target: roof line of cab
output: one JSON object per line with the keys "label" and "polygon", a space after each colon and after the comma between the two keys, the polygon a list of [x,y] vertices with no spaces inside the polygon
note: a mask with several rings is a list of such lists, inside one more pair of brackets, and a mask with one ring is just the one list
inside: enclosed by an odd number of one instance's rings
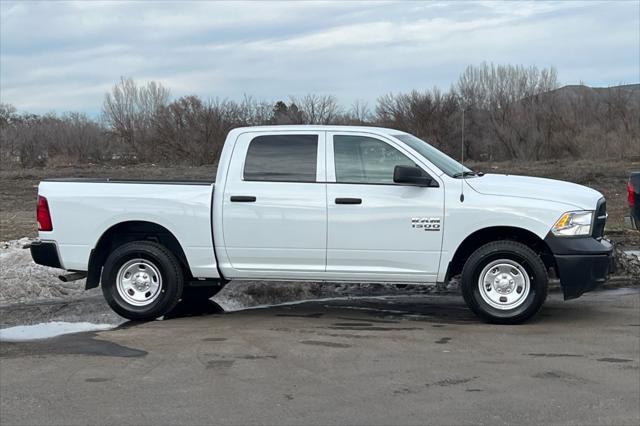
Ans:
{"label": "roof line of cab", "polygon": [[268,131],[339,131],[362,132],[379,133],[387,135],[401,134],[406,132],[388,128],[365,126],[337,125],[264,125],[262,126],[249,126],[236,128],[231,131],[237,133]]}

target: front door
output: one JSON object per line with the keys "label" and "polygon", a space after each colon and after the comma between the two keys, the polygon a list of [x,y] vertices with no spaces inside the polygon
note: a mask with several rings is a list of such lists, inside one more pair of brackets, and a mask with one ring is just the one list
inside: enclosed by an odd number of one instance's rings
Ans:
{"label": "front door", "polygon": [[[327,195],[328,217],[327,254],[327,279],[421,282],[436,282],[442,242],[442,224],[444,208],[444,189],[442,183],[437,187],[423,187],[395,184],[393,178],[395,165],[417,165],[415,160],[395,141],[364,133],[327,133]],[[428,174],[424,167],[419,166]]]}

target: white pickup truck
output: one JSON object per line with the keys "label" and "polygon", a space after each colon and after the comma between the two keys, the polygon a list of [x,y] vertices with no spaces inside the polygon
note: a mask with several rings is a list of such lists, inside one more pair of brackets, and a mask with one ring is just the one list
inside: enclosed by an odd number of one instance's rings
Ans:
{"label": "white pickup truck", "polygon": [[34,262],[71,271],[66,279],[87,278],[86,289],[102,285],[103,294],[114,311],[132,320],[148,320],[163,316],[180,301],[211,297],[231,280],[337,281],[436,284],[460,275],[461,290],[469,308],[484,320],[499,323],[520,323],[537,313],[547,296],[548,272],[551,268],[559,278],[565,299],[574,299],[607,279],[613,247],[603,237],[606,215],[605,200],[599,192],[576,184],[546,179],[474,172],[416,137],[393,129],[343,126],[270,126],[233,129],[227,136],[214,182],[138,181],[102,179],[53,179],[40,182],[37,209],[39,237],[30,247]]}

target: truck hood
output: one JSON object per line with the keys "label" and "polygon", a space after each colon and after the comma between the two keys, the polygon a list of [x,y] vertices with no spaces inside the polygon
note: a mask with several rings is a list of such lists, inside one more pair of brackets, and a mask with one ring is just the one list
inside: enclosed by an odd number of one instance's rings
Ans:
{"label": "truck hood", "polygon": [[573,183],[557,180],[514,175],[487,174],[483,176],[466,179],[467,183],[476,191],[482,194],[526,198],[563,203],[579,209],[594,210],[598,201],[603,195],[597,191],[587,187]]}

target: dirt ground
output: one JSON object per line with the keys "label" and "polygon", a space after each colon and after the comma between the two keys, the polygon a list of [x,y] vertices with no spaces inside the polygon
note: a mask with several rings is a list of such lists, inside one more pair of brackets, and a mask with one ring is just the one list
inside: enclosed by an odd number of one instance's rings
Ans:
{"label": "dirt ground", "polygon": [[[73,166],[39,169],[0,170],[0,204],[1,208],[0,229],[0,241],[36,236],[35,215],[35,203],[38,182],[44,178],[65,177],[101,177],[153,179],[157,178],[194,179],[214,179],[216,170],[215,166],[188,167],[184,166],[167,167],[148,164],[125,166],[102,166],[89,164],[84,166]],[[640,245],[640,236],[636,233],[624,232],[623,217],[628,211],[626,200],[626,183],[629,173],[633,170],[640,170],[640,161],[624,160],[615,160],[599,161],[585,160],[565,161],[520,163],[512,162],[478,163],[470,165],[473,169],[490,173],[501,173],[527,175],[565,180],[592,187],[604,194],[607,199],[609,218],[607,230],[615,240],[624,240],[625,244]]]}

